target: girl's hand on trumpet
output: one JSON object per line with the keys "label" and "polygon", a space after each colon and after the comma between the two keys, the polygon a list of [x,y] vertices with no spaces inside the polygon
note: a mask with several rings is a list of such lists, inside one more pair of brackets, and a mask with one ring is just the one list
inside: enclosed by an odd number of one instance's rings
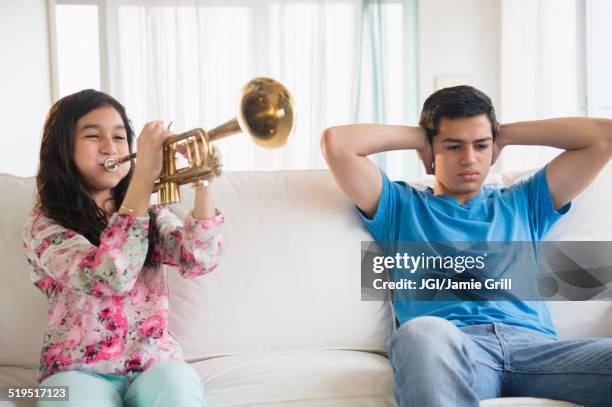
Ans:
{"label": "girl's hand on trumpet", "polygon": [[[214,144],[209,144],[212,154],[212,166],[213,170],[194,184],[195,194],[194,209],[193,207],[192,216],[197,219],[209,219],[215,217],[217,213],[214,207],[212,193],[209,187],[210,183],[215,176],[214,171],[216,165],[219,169],[222,165],[222,157],[219,149]],[[176,151],[188,160],[190,159],[195,160],[195,151],[191,150],[188,154],[186,145],[182,143],[177,145]],[[202,143],[197,143],[199,156],[204,160],[207,152],[205,147]]]}
{"label": "girl's hand on trumpet", "polygon": [[173,133],[166,129],[161,121],[155,121],[145,124],[137,140],[137,161],[132,178],[130,182],[123,201],[118,209],[118,213],[133,214],[144,216],[148,214],[148,208],[151,194],[153,190],[155,180],[159,177],[162,169],[163,159],[163,147],[167,139],[171,137]]}
{"label": "girl's hand on trumpet", "polygon": [[[194,207],[192,212],[192,216],[197,219],[209,219],[215,217],[218,213],[215,209],[211,190],[209,186],[210,181],[214,178],[214,174],[212,172],[194,185],[195,193]],[[219,150],[213,145],[211,146],[213,154],[213,159],[218,159],[219,165],[221,164],[221,156]]]}
{"label": "girl's hand on trumpet", "polygon": [[[209,144],[212,154],[212,161],[211,168],[217,168],[220,170],[222,167],[222,156],[219,148],[218,148],[213,144]],[[189,160],[190,158],[188,153],[185,144],[182,143],[177,145],[176,149],[185,159]],[[199,150],[199,156],[203,159],[205,158],[206,150],[203,144],[197,143]],[[212,171],[201,179],[210,183],[215,176],[214,171]],[[192,149],[191,154],[191,159],[195,161],[195,153]]]}
{"label": "girl's hand on trumpet", "polygon": [[149,182],[154,182],[159,176],[162,170],[163,158],[163,148],[164,144],[174,133],[165,127],[162,121],[153,121],[145,124],[137,140],[137,162],[134,176],[138,175],[139,180],[143,178]]}

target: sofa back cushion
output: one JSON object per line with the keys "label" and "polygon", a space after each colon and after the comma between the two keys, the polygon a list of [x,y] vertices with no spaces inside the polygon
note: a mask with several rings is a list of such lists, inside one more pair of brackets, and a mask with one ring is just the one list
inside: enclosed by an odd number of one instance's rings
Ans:
{"label": "sofa back cushion", "polygon": [[0,173],[0,227],[0,310],[0,365],[37,366],[44,333],[47,323],[47,306],[46,297],[31,283],[27,260],[23,250],[21,231],[32,207],[35,188],[34,177],[24,178]]}
{"label": "sofa back cushion", "polygon": [[[169,269],[170,303],[170,332],[182,345],[188,360],[220,355],[267,349],[300,348],[327,348],[384,351],[391,319],[388,307],[383,302],[362,302],[360,290],[360,241],[370,239],[354,214],[350,203],[336,188],[328,171],[291,171],[287,172],[227,172],[212,184],[216,204],[225,214],[226,222],[223,227],[224,257],[219,267],[211,274],[191,280],[182,279],[176,271]],[[3,174],[0,178],[0,186],[5,196],[0,205],[2,231],[0,235],[3,283],[0,287],[0,326],[3,333],[0,339],[0,365],[37,366],[47,318],[45,298],[32,284],[21,240],[21,230],[33,202],[34,180]],[[182,202],[171,208],[183,218],[193,206],[193,189],[182,187]]]}
{"label": "sofa back cushion", "polygon": [[[228,172],[212,183],[216,204],[225,214],[226,222],[223,227],[224,259],[212,274],[186,281],[170,269],[168,280],[170,291],[170,332],[182,344],[187,360],[253,351],[295,348],[324,348],[384,351],[391,328],[391,318],[388,306],[381,302],[361,301],[360,280],[360,241],[371,239],[357,217],[351,204],[335,185],[329,172],[324,170],[248,172]],[[0,288],[0,365],[36,366],[46,324],[46,299],[31,283],[26,259],[22,249],[21,230],[32,204],[34,191],[34,179],[0,174],[0,189],[4,196],[0,203],[0,251],[2,284]],[[572,210],[552,229],[547,238],[557,240],[611,240],[612,220],[612,193],[609,189],[612,171],[609,165],[604,172],[573,204]],[[562,337],[595,336],[612,336],[609,302],[553,303],[549,304],[557,329]],[[172,210],[183,218],[193,206],[193,189],[182,187],[182,203],[171,206]],[[530,172],[489,176],[487,182],[507,184],[526,177]],[[425,178],[414,185],[431,184],[432,178]]]}
{"label": "sofa back cushion", "polygon": [[[328,171],[302,171],[248,172],[227,173],[213,183],[216,205],[226,214],[223,228],[224,254],[220,267],[211,274],[195,280],[184,280],[176,272],[169,275],[171,312],[170,323],[171,332],[183,346],[186,358],[201,358],[214,355],[276,349],[301,348],[327,348],[384,351],[391,322],[388,308],[383,302],[361,301],[360,278],[360,241],[371,239],[353,212],[352,205],[337,188]],[[193,190],[185,188],[181,204],[172,207],[183,218],[193,206]]]}

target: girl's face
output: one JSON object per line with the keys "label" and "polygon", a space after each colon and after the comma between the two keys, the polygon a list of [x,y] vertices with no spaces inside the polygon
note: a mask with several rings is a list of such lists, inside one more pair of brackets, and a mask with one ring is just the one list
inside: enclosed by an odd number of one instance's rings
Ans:
{"label": "girl's face", "polygon": [[115,172],[109,172],[104,169],[103,164],[106,159],[117,157],[129,154],[129,147],[127,139],[127,133],[121,116],[112,106],[104,106],[90,111],[79,119],[75,126],[75,146],[74,157],[75,163],[90,192],[94,196],[108,193],[128,174],[131,163],[127,162],[119,166]]}

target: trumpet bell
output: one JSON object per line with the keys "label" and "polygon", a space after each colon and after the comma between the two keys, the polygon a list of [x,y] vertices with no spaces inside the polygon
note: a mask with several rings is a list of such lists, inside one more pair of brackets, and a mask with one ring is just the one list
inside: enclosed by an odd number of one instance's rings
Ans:
{"label": "trumpet bell", "polygon": [[282,84],[270,78],[255,78],[242,88],[238,104],[238,114],[237,119],[241,130],[250,135],[254,143],[264,148],[277,148],[285,145],[294,126],[295,121],[292,96]]}

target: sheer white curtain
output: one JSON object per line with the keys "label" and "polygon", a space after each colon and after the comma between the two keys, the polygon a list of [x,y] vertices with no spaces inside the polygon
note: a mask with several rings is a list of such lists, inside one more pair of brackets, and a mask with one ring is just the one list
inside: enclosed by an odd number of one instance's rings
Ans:
{"label": "sheer white curtain", "polygon": [[245,135],[237,135],[219,141],[226,169],[239,170],[310,168],[324,168],[324,163],[319,148],[319,133],[328,125],[350,122],[353,117],[356,83],[361,6],[356,1],[208,1],[153,1],[114,0],[115,12],[109,9],[107,25],[116,29],[116,36],[109,35],[109,49],[117,51],[109,56],[110,74],[110,92],[124,102],[137,129],[150,119],[173,120],[173,129],[178,132],[197,127],[209,129],[236,115],[237,99],[241,86],[256,76],[268,76],[279,80],[292,92],[298,117],[295,131],[286,147],[278,150],[266,150],[254,146]]}
{"label": "sheer white curtain", "polygon": [[[55,0],[56,23],[59,82],[56,98],[89,86],[106,91],[124,102],[137,131],[149,120],[174,121],[173,130],[180,132],[196,127],[211,128],[236,115],[236,102],[241,86],[254,77],[270,76],[284,83],[294,96],[298,122],[287,147],[272,151],[257,148],[243,134],[218,141],[223,151],[225,168],[232,170],[263,170],[325,167],[319,148],[319,135],[328,126],[358,122],[415,124],[417,120],[417,0]],[[413,152],[390,152],[373,157],[393,178],[411,178],[418,175],[419,164]],[[98,77],[82,76],[80,72],[95,72]],[[87,50],[99,59],[83,56],[83,50]]]}
{"label": "sheer white curtain", "polygon": [[612,47],[609,40],[612,39],[612,2],[608,0],[590,0],[587,4],[587,20],[588,24],[587,41],[589,45],[587,51],[588,64],[587,73],[587,81],[588,109],[589,115],[600,117],[604,117],[612,119]]}
{"label": "sheer white curtain", "polygon": [[[417,110],[416,43],[416,0],[105,0],[102,13],[103,61],[102,89],[124,101],[137,132],[146,121],[158,119],[172,122],[176,133],[196,127],[209,129],[236,115],[236,102],[241,86],[254,77],[267,76],[281,81],[294,96],[297,119],[295,131],[286,147],[276,150],[267,150],[254,146],[245,135],[237,135],[217,142],[223,152],[225,168],[229,170],[258,170],[326,168],[319,147],[320,132],[328,126],[358,122],[397,123],[416,123]],[[413,153],[386,153],[376,158],[379,164],[396,178],[409,178],[418,175],[418,163]],[[100,0],[81,0],[96,3]]]}
{"label": "sheer white curtain", "polygon": [[[500,121],[507,122],[568,116],[611,116],[612,82],[609,74],[612,70],[611,48],[608,41],[612,36],[609,19],[612,14],[612,4],[606,0],[502,0],[501,87]],[[542,166],[562,151],[547,147],[510,146],[503,151],[502,168],[506,170],[518,170]]]}
{"label": "sheer white curtain", "polygon": [[[360,73],[358,89],[357,108],[354,121],[389,124],[402,124],[417,125],[419,109],[418,102],[418,65],[416,60],[418,28],[416,0],[391,1],[387,0],[364,0],[362,17]],[[420,175],[422,167],[414,151],[394,151],[377,154],[373,158],[378,165],[385,170],[391,179],[413,179]]]}
{"label": "sheer white curtain", "polygon": [[[581,110],[584,104],[581,98],[581,85],[579,75],[579,67],[583,62],[579,39],[579,31],[577,15],[577,0],[538,0],[534,1],[512,0],[502,0],[501,88],[501,102],[500,121],[505,122],[539,119],[563,116],[576,116],[585,114]],[[545,147],[510,146],[503,151],[502,166],[504,170],[524,169],[540,166],[551,160],[561,150]]]}

